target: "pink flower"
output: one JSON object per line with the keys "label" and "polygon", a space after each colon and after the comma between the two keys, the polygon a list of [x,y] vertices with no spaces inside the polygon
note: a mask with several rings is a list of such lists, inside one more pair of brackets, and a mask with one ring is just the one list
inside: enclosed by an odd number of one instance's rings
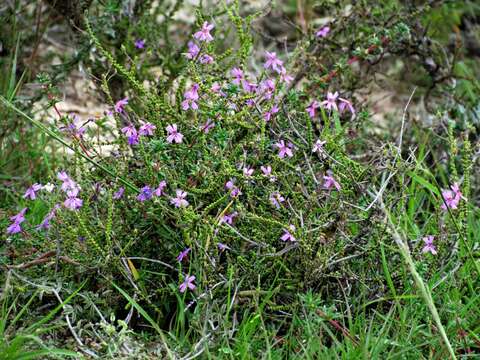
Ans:
{"label": "pink flower", "polygon": [[180,254],[176,257],[178,258],[176,258],[178,262],[182,262],[184,258],[185,259],[188,255],[188,254],[191,250],[191,248],[189,247],[180,252]]}
{"label": "pink flower", "polygon": [[282,236],[281,235],[281,240],[285,242],[287,241],[294,242],[296,241],[296,238],[291,234],[294,233],[296,229],[294,225],[289,225],[289,229],[284,229],[284,232]]}
{"label": "pink flower", "polygon": [[270,68],[275,71],[280,73],[281,70],[283,66],[283,62],[277,58],[277,57],[275,52],[270,52],[266,51],[266,60],[264,65],[265,69],[269,69]]}
{"label": "pink flower", "polygon": [[131,124],[127,126],[122,128],[121,131],[124,134],[128,137],[136,137],[137,135],[137,131],[133,125]]}
{"label": "pink flower", "polygon": [[451,190],[449,189],[442,190],[442,195],[444,202],[441,206],[441,210],[442,209],[446,211],[447,209],[448,208],[453,209],[457,209],[459,203],[462,198],[465,200],[467,199],[462,195],[458,183],[454,183],[451,187]]}
{"label": "pink flower", "polygon": [[74,196],[70,196],[72,197],[68,197],[63,203],[66,208],[70,210],[75,211],[82,207],[83,203],[83,200]]}
{"label": "pink flower", "polygon": [[204,22],[200,31],[197,32],[193,35],[196,40],[202,41],[209,42],[213,40],[213,38],[210,32],[214,27],[214,25],[207,22]]}
{"label": "pink flower", "polygon": [[242,194],[241,193],[240,189],[236,186],[234,185],[234,181],[235,180],[231,179],[225,184],[225,188],[230,191],[230,196],[233,198],[235,198]]}
{"label": "pink flower", "polygon": [[210,88],[213,93],[219,93],[221,89],[221,85],[216,82],[212,84],[211,88]]}
{"label": "pink flower", "polygon": [[182,143],[183,139],[183,134],[177,131],[177,125],[175,124],[171,124],[166,127],[167,135],[167,142],[170,143]]}
{"label": "pink flower", "polygon": [[187,59],[192,59],[196,58],[200,51],[200,48],[194,42],[190,41],[189,43],[188,41],[188,52],[184,54]]}
{"label": "pink flower", "polygon": [[338,92],[333,93],[329,92],[327,94],[327,99],[321,103],[321,104],[325,106],[326,109],[331,110],[333,109],[338,110],[338,108],[336,102],[336,101],[338,97]]}
{"label": "pink flower", "polygon": [[237,213],[236,211],[229,214],[225,214],[219,222],[219,225],[223,224],[221,223],[226,223],[230,225],[234,225],[233,224],[234,219],[238,216],[238,211]]}
{"label": "pink flower", "polygon": [[132,146],[133,145],[137,145],[139,142],[139,137],[137,133],[136,135],[128,137],[128,144]]}
{"label": "pink flower", "polygon": [[320,154],[323,153],[324,150],[323,147],[326,142],[327,141],[322,141],[319,139],[318,138],[314,145],[312,149],[312,152]]}
{"label": "pink flower", "polygon": [[244,75],[242,70],[238,68],[234,68],[231,70],[231,74],[234,78],[232,82],[237,85],[240,85],[243,79],[243,77]]}
{"label": "pink flower", "polygon": [[141,202],[147,201],[148,200],[152,198],[153,194],[153,192],[150,186],[146,185],[140,189],[140,193],[137,196],[137,200]]}
{"label": "pink flower", "polygon": [[231,248],[226,245],[222,243],[218,243],[217,245],[220,251],[222,252],[226,250],[231,250],[229,249]]}
{"label": "pink flower", "polygon": [[264,118],[267,122],[271,120],[271,119],[274,115],[275,114],[279,112],[279,107],[278,109],[277,105],[273,105],[271,109],[264,114]]}
{"label": "pink flower", "polygon": [[29,188],[27,190],[23,196],[23,198],[30,198],[31,200],[35,200],[36,198],[36,192],[42,189],[42,185],[37,183],[35,183]]}
{"label": "pink flower", "polygon": [[126,98],[120,100],[115,104],[114,108],[115,112],[119,113],[123,113],[124,112],[124,108],[128,103],[128,97],[124,97]]}
{"label": "pink flower", "polygon": [[60,207],[59,203],[58,205],[57,203],[51,210],[37,227],[37,229],[42,230],[48,230],[50,227],[50,222],[55,216],[57,211]]}
{"label": "pink flower", "polygon": [[257,84],[250,82],[246,80],[245,80],[243,81],[242,82],[242,86],[245,92],[249,93],[253,93],[257,90],[258,86]]}
{"label": "pink flower", "polygon": [[270,195],[269,199],[273,206],[274,206],[278,209],[280,209],[281,205],[285,200],[285,198],[277,191],[275,192],[274,192]]}
{"label": "pink flower", "polygon": [[331,172],[327,172],[328,175],[323,176],[324,180],[325,180],[324,185],[323,185],[325,189],[332,189],[333,186],[334,188],[335,186],[336,190],[340,191],[341,187],[339,183],[335,180]]}
{"label": "pink flower", "polygon": [[164,193],[163,191],[167,185],[167,182],[164,180],[162,180],[159,184],[157,188],[155,189],[153,194],[158,197],[159,197],[165,194]]}
{"label": "pink flower", "polygon": [[425,237],[423,237],[424,244],[425,243],[424,247],[422,249],[422,253],[430,252],[431,254],[436,255],[437,253],[436,247],[433,244],[434,237],[433,235],[429,235]]}
{"label": "pink flower", "polygon": [[185,207],[189,205],[189,202],[185,199],[187,196],[187,192],[177,189],[176,192],[176,197],[171,199],[170,201],[172,205],[174,205],[176,208]]}
{"label": "pink flower", "polygon": [[214,62],[214,58],[211,56],[207,54],[202,54],[199,59],[200,63],[205,64],[210,64]]}
{"label": "pink flower", "polygon": [[214,128],[215,127],[215,123],[210,119],[206,119],[208,120],[200,127],[200,131],[206,133],[204,134],[208,134],[210,130]]}
{"label": "pink flower", "polygon": [[285,156],[292,157],[293,157],[293,151],[292,153],[293,146],[291,143],[285,144],[284,140],[280,140],[282,141],[277,142],[274,146],[278,148],[279,152],[278,151],[278,155],[282,160]]}
{"label": "pink flower", "polygon": [[311,118],[314,118],[316,114],[316,110],[322,105],[317,101],[315,100],[310,103],[310,104],[306,109],[307,112]]}
{"label": "pink flower", "polygon": [[288,84],[295,79],[294,78],[294,77],[288,74],[284,66],[280,70],[280,81],[284,82]]}
{"label": "pink flower", "polygon": [[271,176],[272,170],[271,166],[269,165],[265,166],[261,166],[260,168],[263,173],[263,175],[268,177]]}
{"label": "pink flower", "polygon": [[121,199],[123,197],[125,189],[123,188],[125,187],[121,187],[113,194],[112,198],[116,200]]}
{"label": "pink flower", "polygon": [[157,127],[153,124],[149,122],[145,122],[141,120],[140,119],[141,124],[142,124],[139,129],[138,134],[144,136],[152,136],[154,135],[154,131],[156,128]]}
{"label": "pink flower", "polygon": [[137,49],[143,49],[145,46],[145,40],[141,39],[137,39],[134,44]]}
{"label": "pink flower", "polygon": [[351,102],[343,98],[339,97],[339,102],[340,102],[338,106],[339,112],[342,114],[347,108],[351,114],[354,115],[355,115],[355,110],[353,107]]}
{"label": "pink flower", "polygon": [[27,208],[23,208],[19,213],[11,217],[10,216],[10,220],[14,222],[8,226],[6,230],[7,234],[11,235],[22,232],[21,223],[25,222],[25,218],[24,216],[27,210]]}
{"label": "pink flower", "polygon": [[184,293],[187,289],[188,288],[192,290],[194,290],[196,287],[194,283],[192,282],[197,278],[194,276],[187,275],[183,283],[181,285],[180,283],[179,289],[181,293]]}
{"label": "pink flower", "polygon": [[315,35],[317,36],[315,37],[320,37],[325,38],[328,34],[330,31],[330,27],[326,26],[317,31]]}
{"label": "pink flower", "polygon": [[189,90],[184,93],[184,101],[182,101],[182,109],[184,110],[188,110],[189,108],[193,110],[197,110],[198,106],[196,102],[199,98],[198,92],[199,86],[198,84],[193,84]]}
{"label": "pink flower", "polygon": [[23,208],[20,212],[15,215],[11,217],[10,218],[11,221],[18,223],[23,223],[21,222],[25,221],[25,217],[24,217],[26,212],[28,208]]}
{"label": "pink flower", "polygon": [[13,223],[7,227],[7,231],[6,229],[7,234],[12,235],[18,233],[20,233],[22,231],[21,224],[15,222]]}
{"label": "pink flower", "polygon": [[274,81],[271,79],[266,79],[260,83],[260,86],[257,90],[257,94],[258,92],[266,98],[264,99],[270,99],[273,97],[275,90],[276,86]]}
{"label": "pink flower", "polygon": [[243,168],[243,175],[246,177],[251,177],[254,171],[254,169],[247,166]]}

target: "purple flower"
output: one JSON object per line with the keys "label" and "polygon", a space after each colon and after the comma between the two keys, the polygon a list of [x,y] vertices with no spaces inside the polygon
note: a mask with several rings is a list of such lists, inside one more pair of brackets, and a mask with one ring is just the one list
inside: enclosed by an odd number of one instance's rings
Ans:
{"label": "purple flower", "polygon": [[242,70],[238,68],[234,68],[231,70],[231,74],[233,78],[234,78],[232,82],[237,85],[240,85],[243,79],[243,77],[244,75]]}
{"label": "purple flower", "polygon": [[127,126],[122,128],[121,131],[124,134],[128,137],[138,136],[137,135],[137,131],[133,125],[131,124]]}
{"label": "purple flower", "polygon": [[219,93],[221,89],[221,85],[216,82],[212,84],[211,88],[210,88],[213,93]]}
{"label": "purple flower", "polygon": [[72,136],[82,138],[82,137],[86,130],[84,127],[79,127],[75,124],[78,122],[78,116],[75,114],[71,114],[66,117],[67,125],[65,129],[62,129],[66,131]]}
{"label": "purple flower", "polygon": [[260,168],[263,174],[263,175],[268,177],[271,176],[272,170],[271,166],[269,165],[265,166],[261,166]]}
{"label": "purple flower", "polygon": [[83,200],[74,196],[69,196],[63,203],[66,208],[70,210],[75,211],[82,207],[83,204]]}
{"label": "purple flower", "polygon": [[333,186],[334,188],[335,186],[336,190],[340,191],[341,187],[339,183],[335,180],[332,173],[328,171],[327,175],[323,176],[323,177],[325,181],[323,187],[326,189],[332,189]]}
{"label": "purple flower", "polygon": [[246,80],[242,81],[242,86],[245,92],[250,93],[254,93],[256,90],[257,92],[258,85],[254,83],[250,82]]}
{"label": "purple flower", "polygon": [[200,131],[206,133],[204,134],[208,134],[209,131],[215,127],[215,123],[210,119],[206,119],[208,120],[200,127]]}
{"label": "purple flower", "polygon": [[248,166],[243,168],[243,175],[246,177],[251,177],[254,171],[254,169],[250,167],[249,168]]}
{"label": "purple flower", "polygon": [[355,114],[355,110],[353,107],[351,102],[343,98],[339,97],[339,103],[338,108],[340,113],[342,114],[346,109],[354,116]]}
{"label": "purple flower", "polygon": [[200,63],[205,64],[210,64],[214,62],[214,58],[211,56],[207,54],[202,54],[199,59]]}
{"label": "purple flower", "polygon": [[167,142],[170,143],[182,143],[183,139],[183,134],[179,133],[177,129],[177,125],[175,124],[171,124],[166,127],[167,135]]}
{"label": "purple flower", "polygon": [[176,259],[177,259],[178,262],[182,262],[186,257],[187,259],[188,254],[191,250],[191,248],[189,247],[180,252]]}
{"label": "purple flower", "polygon": [[165,194],[164,193],[163,191],[167,185],[167,182],[165,180],[161,180],[157,188],[154,191],[154,195],[158,197],[159,197]]}
{"label": "purple flower", "polygon": [[331,110],[333,109],[338,110],[338,108],[336,102],[337,99],[339,95],[338,96],[338,92],[333,93],[329,92],[327,94],[327,99],[321,103],[326,109]]}
{"label": "purple flower", "polygon": [[202,41],[209,42],[213,40],[213,38],[210,32],[214,27],[214,25],[207,22],[204,22],[200,31],[197,32],[192,36],[196,39],[200,41]]}
{"label": "purple flower", "polygon": [[66,173],[66,172],[62,171],[62,172],[57,173],[57,178],[61,180],[63,183],[62,182],[61,190],[67,193],[67,196],[75,196],[78,194],[79,188],[75,181],[70,178]]}
{"label": "purple flower", "polygon": [[15,222],[13,223],[7,227],[7,234],[12,235],[18,233],[20,233],[22,230],[20,223],[17,223]]}
{"label": "purple flower", "polygon": [[278,209],[280,209],[281,205],[285,200],[285,198],[277,191],[275,192],[274,192],[270,195],[269,199],[273,206],[274,206]]}
{"label": "purple flower", "polygon": [[59,203],[58,205],[57,203],[46,216],[43,220],[37,227],[37,229],[41,230],[45,230],[49,229],[50,225],[50,221],[55,217],[57,211],[60,207]]}
{"label": "purple flower", "polygon": [[279,112],[279,107],[278,109],[277,105],[273,105],[271,109],[264,114],[264,118],[267,122],[271,120],[271,119],[274,115],[275,114]]}
{"label": "purple flower", "polygon": [[185,92],[184,95],[184,100],[183,100],[181,105],[183,110],[188,110],[189,108],[193,110],[197,110],[198,109],[198,105],[196,102],[199,98],[198,92],[199,86],[198,84],[193,84],[190,89]]}
{"label": "purple flower", "polygon": [[222,252],[226,250],[231,250],[229,249],[231,248],[226,245],[222,243],[218,243],[217,245],[220,251]]}
{"label": "purple flower", "polygon": [[28,188],[23,197],[24,198],[30,198],[31,200],[35,200],[36,198],[36,192],[42,189],[42,185],[37,183],[35,183],[29,188]]}
{"label": "purple flower", "polygon": [[143,202],[152,198],[153,194],[153,192],[150,186],[146,185],[140,189],[140,193],[137,196],[137,200],[141,202]]}
{"label": "purple flower", "polygon": [[293,146],[291,143],[285,144],[284,140],[280,140],[282,141],[277,142],[274,146],[278,148],[279,152],[278,155],[282,160],[285,156],[292,157],[293,157],[293,151],[292,153]]}
{"label": "purple flower", "polygon": [[176,208],[185,207],[189,205],[189,202],[185,199],[187,196],[187,192],[183,191],[184,190],[177,189],[176,192],[176,197],[171,199],[171,204],[175,206]]}
{"label": "purple flower", "polygon": [[324,26],[315,33],[316,37],[320,37],[325,38],[328,34],[330,31],[330,27],[326,26]]}
{"label": "purple flower", "polygon": [[186,58],[191,60],[192,59],[196,58],[200,51],[200,49],[198,46],[198,45],[191,41],[189,41],[188,44],[188,51],[189,52],[185,53]]}
{"label": "purple flower", "polygon": [[275,52],[270,52],[266,51],[266,60],[264,65],[265,69],[269,69],[270,68],[275,71],[279,73],[283,67],[283,62],[277,58],[277,56]]}
{"label": "purple flower", "polygon": [[120,100],[115,104],[114,108],[115,112],[119,113],[123,113],[124,111],[125,106],[128,104],[128,97],[124,97],[126,98]]}
{"label": "purple flower", "polygon": [[241,193],[240,189],[236,186],[234,185],[234,181],[235,180],[231,179],[225,184],[225,188],[230,191],[230,196],[233,198],[235,198],[242,194]]}
{"label": "purple flower", "polygon": [[153,124],[149,122],[145,122],[141,120],[140,119],[141,124],[142,124],[139,129],[138,134],[144,136],[152,136],[154,135],[154,131],[156,128],[157,127]]}
{"label": "purple flower", "polygon": [[15,215],[11,217],[10,216],[10,220],[17,223],[21,223],[26,220],[24,216],[28,208],[23,208],[20,212]]}
{"label": "purple flower", "polygon": [[294,225],[289,225],[289,229],[284,229],[284,233],[282,235],[280,239],[285,242],[287,241],[294,242],[296,241],[296,239],[293,235],[292,233],[294,233],[296,229]]}
{"label": "purple flower", "polygon": [[125,187],[121,187],[112,195],[113,199],[117,200],[122,198],[124,194],[125,189],[123,188]]}
{"label": "purple flower", "polygon": [[320,154],[323,153],[324,150],[323,147],[326,142],[327,141],[322,141],[319,139],[318,138],[314,145],[312,149],[312,152]]}
{"label": "purple flower", "polygon": [[184,282],[181,284],[180,283],[179,289],[181,293],[184,293],[187,289],[188,288],[192,290],[194,290],[196,287],[194,283],[193,285],[193,281],[197,278],[194,276],[187,275],[185,278]]}
{"label": "purple flower", "polygon": [[442,196],[444,201],[441,206],[441,209],[447,211],[448,208],[453,209],[457,209],[459,203],[462,198],[465,200],[467,199],[462,195],[458,183],[454,183],[451,188],[451,190],[449,189],[442,190]]}
{"label": "purple flower", "polygon": [[433,244],[434,237],[433,235],[429,235],[425,237],[423,237],[423,240],[425,244],[422,250],[422,253],[430,252],[431,254],[436,255],[437,253],[436,247]]}
{"label": "purple flower", "polygon": [[280,80],[288,84],[292,81],[294,80],[293,76],[289,75],[286,70],[285,67],[282,67],[280,71]]}
{"label": "purple flower", "polygon": [[322,105],[317,101],[315,100],[310,103],[310,104],[306,109],[307,112],[311,118],[314,118],[316,114],[316,110]]}
{"label": "purple flower", "polygon": [[131,146],[136,145],[139,143],[139,138],[138,134],[136,134],[131,136],[126,140],[128,140],[128,144]]}
{"label": "purple flower", "polygon": [[65,182],[70,181],[70,177],[68,175],[65,171],[61,171],[57,173],[57,177],[60,181]]}
{"label": "purple flower", "polygon": [[141,39],[137,39],[134,43],[135,47],[138,49],[144,49],[145,45],[145,40]]}
{"label": "purple flower", "polygon": [[220,219],[219,224],[220,226],[222,223],[226,223],[230,225],[234,225],[233,224],[234,219],[238,216],[238,212],[234,211],[236,212],[229,213],[231,214],[226,214]]}
{"label": "purple flower", "polygon": [[257,93],[258,92],[266,98],[264,99],[271,99],[275,91],[276,85],[275,87],[275,82],[271,79],[266,79],[260,83],[260,87],[257,89]]}
{"label": "purple flower", "polygon": [[25,221],[25,217],[24,216],[27,210],[27,208],[23,208],[20,212],[10,218],[10,220],[14,222],[9,226],[7,228],[7,234],[13,234],[11,235],[18,233],[22,231],[20,224],[24,222]]}

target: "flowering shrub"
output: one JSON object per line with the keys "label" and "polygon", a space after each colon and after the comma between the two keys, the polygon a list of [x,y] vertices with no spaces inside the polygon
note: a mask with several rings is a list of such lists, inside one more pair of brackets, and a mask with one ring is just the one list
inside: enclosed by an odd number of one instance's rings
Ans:
{"label": "flowering shrub", "polygon": [[[230,301],[233,289],[248,298],[268,291],[268,312],[291,311],[301,305],[295,295],[312,290],[320,297],[341,298],[345,290],[366,298],[389,290],[371,274],[387,270],[385,252],[395,254],[390,236],[398,226],[415,242],[411,247],[413,257],[433,262],[447,250],[440,240],[454,225],[464,233],[469,201],[470,144],[466,135],[462,141],[463,184],[457,173],[454,158],[442,190],[434,176],[429,181],[416,173],[422,162],[402,149],[403,123],[399,142],[378,144],[384,139],[365,133],[371,110],[359,90],[365,87],[365,74],[389,56],[396,56],[417,41],[406,17],[382,29],[383,13],[372,26],[354,34],[352,23],[368,21],[359,10],[331,21],[309,30],[294,51],[256,51],[251,31],[254,16],[240,17],[238,3],[226,7],[227,18],[200,14],[175,64],[156,79],[143,74],[142,65],[152,57],[152,39],[132,35],[128,49],[135,56],[121,63],[88,19],[85,23],[85,32],[101,67],[112,67],[127,85],[120,94],[111,78],[103,76],[99,82],[110,110],[97,119],[83,119],[61,112],[52,124],[35,124],[73,150],[66,167],[23,189],[16,208],[8,209],[2,237],[21,253],[34,246],[37,252],[57,255],[56,268],[47,270],[69,282],[81,276],[91,290],[113,282],[135,294],[133,299],[154,314],[158,322],[167,327],[174,317],[180,323],[184,312],[191,311],[190,321],[200,323],[207,298]],[[416,206],[405,200],[418,191],[422,204],[438,218],[438,226],[420,210],[418,222],[438,231],[429,236],[401,217]],[[123,297],[105,294],[104,301],[116,312],[122,312]],[[248,300],[234,305],[248,310],[257,308],[259,304]],[[222,29],[235,27],[236,39],[228,38]],[[449,145],[455,147],[453,126],[449,126]],[[440,88],[445,85],[436,74],[430,74]],[[449,221],[451,215],[458,215],[459,224]],[[393,222],[390,213],[399,215]],[[401,261],[392,256],[393,264]]]}

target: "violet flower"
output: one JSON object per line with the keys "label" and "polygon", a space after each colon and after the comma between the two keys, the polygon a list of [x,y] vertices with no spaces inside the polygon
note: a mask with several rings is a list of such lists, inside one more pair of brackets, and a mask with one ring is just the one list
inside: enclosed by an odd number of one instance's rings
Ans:
{"label": "violet flower", "polygon": [[125,106],[128,104],[128,97],[125,97],[125,98],[118,101],[117,102],[114,106],[114,108],[115,112],[120,113],[124,113]]}
{"label": "violet flower", "polygon": [[341,115],[347,108],[352,115],[353,117],[355,114],[355,110],[351,102],[343,98],[339,97],[339,102],[338,109]]}
{"label": "violet flower", "polygon": [[188,254],[191,250],[191,248],[189,247],[180,252],[176,259],[178,262],[182,262],[186,257],[187,259]]}
{"label": "violet flower", "polygon": [[433,235],[429,235],[425,237],[423,237],[424,244],[425,243],[424,247],[422,249],[422,253],[430,252],[431,254],[436,255],[437,253],[437,251],[435,245],[433,244],[434,238],[434,236]]}
{"label": "violet flower", "polygon": [[331,29],[327,26],[324,26],[315,33],[316,37],[320,37],[325,38],[327,36]]}
{"label": "violet flower", "polygon": [[234,68],[231,70],[231,74],[234,78],[232,82],[237,85],[240,85],[243,79],[243,77],[244,75],[242,70],[238,68]]}
{"label": "violet flower", "polygon": [[220,225],[224,223],[231,225],[233,225],[233,223],[234,219],[238,216],[238,212],[236,211],[229,214],[225,214],[220,220],[218,224]]}
{"label": "violet flower", "polygon": [[333,93],[329,92],[327,94],[327,99],[321,103],[326,109],[331,110],[333,109],[338,110],[338,108],[336,102],[337,99],[339,95],[338,96],[338,92]]}
{"label": "violet flower", "polygon": [[138,49],[144,49],[145,45],[145,40],[143,39],[137,39],[134,43],[135,47]]}
{"label": "violet flower", "polygon": [[180,283],[179,289],[181,293],[184,293],[187,289],[188,288],[193,291],[196,287],[194,283],[193,283],[196,278],[195,276],[186,275],[184,282],[181,285]]}
{"label": "violet flower", "polygon": [[269,69],[270,68],[275,71],[279,73],[283,67],[283,62],[277,58],[277,56],[275,52],[270,52],[266,51],[266,60],[264,65],[265,69]]}
{"label": "violet flower", "polygon": [[226,250],[231,250],[229,249],[231,248],[226,245],[222,243],[218,243],[217,245],[221,253],[222,252]]}
{"label": "violet flower", "polygon": [[214,62],[214,58],[211,56],[207,54],[202,54],[199,59],[199,62],[203,64],[210,64]]}
{"label": "violet flower", "polygon": [[70,210],[75,211],[82,207],[83,203],[83,200],[74,196],[69,196],[64,202],[64,207],[65,207]]}
{"label": "violet flower", "polygon": [[8,235],[11,235],[22,232],[21,223],[25,222],[25,218],[24,216],[27,210],[27,208],[23,208],[20,212],[10,218],[10,220],[14,222],[12,224],[8,226],[6,231]]}
{"label": "violet flower", "polygon": [[315,153],[322,154],[324,150],[323,147],[326,143],[326,141],[321,141],[320,139],[316,139],[318,140],[314,143],[313,149],[312,147],[312,152]]}
{"label": "violet flower", "polygon": [[289,229],[285,229],[283,230],[284,232],[280,239],[285,242],[287,241],[294,242],[296,241],[296,239],[292,233],[294,233],[296,229],[294,225],[289,225]]}
{"label": "violet flower", "polygon": [[306,109],[307,112],[311,118],[314,118],[316,114],[316,110],[322,105],[317,101],[315,100],[310,103],[310,104]]}
{"label": "violet flower", "polygon": [[205,21],[200,30],[193,35],[194,38],[200,41],[209,42],[213,40],[213,38],[210,32],[214,27],[214,25],[209,23]]}
{"label": "violet flower", "polygon": [[250,167],[247,166],[243,168],[243,175],[246,177],[251,177],[254,171],[254,169]]}
{"label": "violet flower", "polygon": [[279,159],[280,157],[282,159],[286,157],[284,156],[293,157],[293,151],[292,153],[293,145],[292,143],[285,144],[284,140],[281,140],[278,142],[273,146],[277,147],[279,152],[278,153]]}
{"label": "violet flower", "polygon": [[215,123],[210,119],[206,119],[208,120],[200,127],[200,131],[206,134],[208,134],[210,130],[214,128],[215,127]]}
{"label": "violet flower", "polygon": [[146,185],[140,189],[140,193],[137,196],[137,200],[141,202],[143,202],[152,198],[153,194],[153,192],[150,186]]}
{"label": "violet flower", "polygon": [[185,199],[187,196],[187,192],[183,191],[184,190],[177,189],[176,192],[176,197],[171,199],[170,201],[172,205],[174,205],[176,208],[185,207],[189,205],[189,202]]}
{"label": "violet flower", "polygon": [[280,209],[281,205],[285,200],[285,199],[277,190],[270,195],[269,199],[273,206],[274,206],[278,209]]}
{"label": "violet flower", "polygon": [[175,124],[171,124],[166,127],[167,135],[167,142],[170,143],[182,143],[183,139],[183,134],[179,133],[177,129],[177,125]]}
{"label": "violet flower", "polygon": [[288,74],[286,69],[284,68],[286,67],[282,67],[280,70],[280,81],[284,82],[288,84],[295,79],[294,78],[294,77]]}
{"label": "violet flower", "polygon": [[156,128],[157,127],[153,124],[149,122],[145,122],[141,120],[140,121],[141,125],[142,124],[139,129],[138,134],[144,136],[152,136],[154,135],[154,131]]}
{"label": "violet flower", "polygon": [[273,105],[271,109],[264,114],[264,117],[265,121],[269,122],[274,115],[275,114],[279,112],[279,107],[278,109],[277,105]]}
{"label": "violet flower", "polygon": [[131,124],[127,126],[126,126],[121,129],[121,132],[126,135],[126,136],[130,138],[131,137],[136,137],[137,135],[137,131],[135,127]]}
{"label": "violet flower", "polygon": [[186,58],[191,60],[197,57],[200,51],[200,49],[198,46],[198,45],[191,41],[189,41],[188,44],[188,52],[184,54]]}
{"label": "violet flower", "polygon": [[451,190],[449,189],[442,190],[442,196],[444,201],[441,206],[441,210],[447,211],[448,208],[453,209],[457,209],[459,203],[461,199],[467,200],[462,194],[459,187],[458,183],[454,183],[451,187]]}
{"label": "violet flower", "polygon": [[123,197],[125,189],[123,188],[125,187],[121,187],[113,194],[112,198],[116,200],[121,199]]}
{"label": "violet flower", "polygon": [[326,189],[332,189],[333,186],[334,188],[335,186],[336,190],[340,191],[341,187],[339,183],[335,180],[332,173],[328,171],[327,175],[323,176],[323,177],[325,181],[323,187]]}
{"label": "violet flower", "polygon": [[164,195],[164,190],[167,185],[167,182],[165,180],[161,180],[157,188],[154,191],[154,195],[158,197]]}
{"label": "violet flower", "polygon": [[37,183],[36,183],[29,187],[23,196],[23,198],[30,198],[31,200],[35,200],[36,198],[36,192],[42,189],[42,185]]}
{"label": "violet flower", "polygon": [[198,91],[199,87],[199,85],[195,83],[184,94],[184,99],[181,104],[183,110],[189,110],[187,109],[197,110],[199,105],[195,102],[199,99]]}

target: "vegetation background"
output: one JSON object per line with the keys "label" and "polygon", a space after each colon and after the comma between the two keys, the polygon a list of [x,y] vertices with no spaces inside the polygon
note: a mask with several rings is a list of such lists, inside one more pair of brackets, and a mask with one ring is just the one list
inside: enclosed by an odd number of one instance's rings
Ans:
{"label": "vegetation background", "polygon": [[[419,359],[478,358],[480,354],[480,241],[478,161],[479,145],[480,4],[475,1],[306,1],[140,1],[128,0],[44,1],[8,0],[0,4],[0,267],[0,359],[65,358],[170,359]],[[68,210],[58,173],[65,170],[83,204],[76,210]],[[311,104],[337,92],[354,108],[354,114]],[[138,129],[147,122],[155,127],[153,134],[139,137],[136,144],[125,136],[129,126]],[[8,233],[13,216],[27,207],[21,233]],[[201,41],[192,36],[206,23],[214,24],[212,41]],[[285,72],[266,66],[266,52],[275,52]],[[186,191],[187,207],[173,207],[177,188]],[[184,137],[181,143],[169,142],[170,126],[176,124]],[[33,200],[23,194],[34,184],[43,184]],[[182,109],[182,101],[198,101],[199,110]],[[199,54],[189,58],[193,40],[199,45]],[[193,84],[198,84],[199,98],[192,95]],[[164,179],[167,185],[154,195]],[[192,286],[182,293],[182,283]],[[49,228],[39,226],[48,218]]]}

